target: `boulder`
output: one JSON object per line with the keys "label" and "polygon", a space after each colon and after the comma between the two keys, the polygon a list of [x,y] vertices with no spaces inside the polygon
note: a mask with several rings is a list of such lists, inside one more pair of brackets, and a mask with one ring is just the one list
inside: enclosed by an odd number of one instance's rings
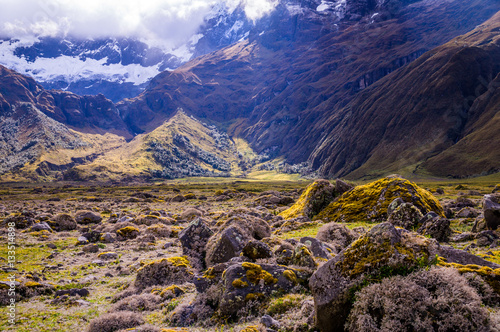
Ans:
{"label": "boulder", "polygon": [[239,256],[246,243],[250,240],[249,236],[242,230],[238,227],[232,226],[212,236],[208,241],[206,248],[206,259],[205,259],[207,266],[212,266],[216,264],[229,261],[231,258]]}
{"label": "boulder", "polygon": [[102,221],[102,218],[100,214],[92,211],[78,211],[75,216],[75,221],[79,224],[85,224],[83,225],[94,223],[98,223]]}
{"label": "boulder", "polygon": [[465,207],[456,213],[455,216],[457,218],[476,218],[479,214],[479,212],[473,208],[469,207]]}
{"label": "boulder", "polygon": [[30,227],[30,232],[47,231],[52,232],[52,228],[45,222],[39,222]]}
{"label": "boulder", "polygon": [[340,179],[336,179],[335,184],[335,191],[337,195],[341,195],[353,189],[355,187],[351,185]]}
{"label": "boulder", "polygon": [[137,238],[137,237],[140,233],[138,229],[132,226],[127,226],[116,231],[117,236],[118,240],[125,241],[123,240],[133,239]]}
{"label": "boulder", "polygon": [[389,205],[388,213],[390,213],[387,221],[396,226],[404,228],[408,230],[413,230],[419,227],[420,220],[423,218],[423,214],[421,212],[417,207],[410,203],[405,203],[403,202],[392,211],[391,210]]}
{"label": "boulder", "polygon": [[193,265],[198,268],[202,268],[205,259],[206,251],[205,247],[207,243],[209,238],[213,235],[213,231],[207,227],[203,219],[201,218],[197,218],[187,227],[182,230],[179,234],[178,237],[181,243],[183,250],[183,254],[190,257],[193,262]]}
{"label": "boulder", "polygon": [[71,215],[62,213],[64,214],[59,214],[52,218],[49,222],[52,228],[57,231],[69,231],[74,230],[77,228],[77,224],[75,220]]}
{"label": "boulder", "polygon": [[340,222],[360,222],[358,221],[381,222],[386,221],[388,217],[388,207],[395,199],[400,198],[405,202],[413,204],[424,215],[429,212],[433,211],[444,218],[444,211],[438,200],[429,192],[419,187],[415,184],[407,180],[396,177],[388,177],[365,185],[355,187],[353,190],[345,193],[336,200],[332,202],[314,218],[329,222],[333,221]]}
{"label": "boulder", "polygon": [[309,250],[313,255],[315,257],[326,259],[328,259],[332,258],[331,253],[334,251],[319,240],[315,238],[309,237],[304,237],[300,239],[300,243],[306,245]]}
{"label": "boulder", "polygon": [[222,316],[233,316],[247,304],[251,301],[262,301],[268,299],[274,293],[287,293],[292,291],[300,282],[301,274],[298,270],[290,269],[278,265],[264,264],[260,265],[252,263],[245,262],[230,266],[225,271],[222,278],[223,292],[219,306],[219,311]]}
{"label": "boulder", "polygon": [[447,242],[452,233],[450,226],[450,222],[447,218],[435,217],[434,218],[426,216],[420,227],[417,232],[422,235],[426,236],[430,236],[435,239],[441,242]]}
{"label": "boulder", "polygon": [[498,239],[498,235],[494,232],[490,230],[486,230],[479,233],[476,237],[476,242],[478,246],[483,247],[490,246],[494,241]]}
{"label": "boulder", "polygon": [[203,216],[203,212],[197,209],[193,208],[188,208],[182,212],[180,216],[182,220],[184,220],[190,222],[199,217]]}
{"label": "boulder", "polygon": [[168,286],[174,284],[181,284],[192,279],[193,274],[190,262],[186,257],[168,257],[170,258],[165,258],[151,262],[145,265],[138,270],[134,284],[136,288],[141,289],[156,285],[163,285]]}
{"label": "boulder", "polygon": [[96,244],[88,244],[82,248],[82,251],[86,253],[97,253],[99,250],[99,246]]}
{"label": "boulder", "polygon": [[500,195],[496,194],[490,194],[484,196],[483,201],[483,208],[484,218],[486,223],[486,227],[491,230],[496,230],[500,225]]}
{"label": "boulder", "polygon": [[253,261],[260,259],[270,258],[274,255],[273,254],[271,249],[267,244],[257,240],[251,240],[246,244],[242,250],[242,254],[246,257]]}
{"label": "boulder", "polygon": [[328,180],[317,180],[306,188],[296,203],[286,210],[279,214],[285,219],[292,219],[300,216],[304,216],[311,218],[321,212],[328,204],[334,200],[335,196],[335,188]]}
{"label": "boulder", "polygon": [[339,252],[345,248],[349,245],[358,237],[356,233],[348,228],[344,225],[339,224],[335,223],[328,223],[320,228],[317,233],[316,238],[321,241],[332,245],[335,250],[335,254]]}

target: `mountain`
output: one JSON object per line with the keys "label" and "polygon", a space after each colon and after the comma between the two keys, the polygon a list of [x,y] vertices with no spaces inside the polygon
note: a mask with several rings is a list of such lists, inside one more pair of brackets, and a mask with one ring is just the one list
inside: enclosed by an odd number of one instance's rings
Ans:
{"label": "mountain", "polygon": [[[434,54],[434,49],[461,34],[465,34],[488,19],[500,9],[498,1],[393,1],[376,3],[362,1],[322,2],[333,12],[322,12],[311,2],[297,1],[298,6],[292,14],[289,3],[280,3],[268,18],[266,32],[251,31],[248,39],[218,51],[196,58],[172,72],[164,72],[153,79],[148,89],[136,98],[120,102],[117,106],[125,122],[137,133],[150,131],[179,107],[200,119],[214,122],[227,129],[230,136],[240,136],[248,140],[256,152],[285,157],[291,163],[308,162],[324,176],[362,176],[364,172],[376,174],[409,167],[408,172],[415,171],[416,164],[449,147],[451,142],[456,143],[461,135],[461,128],[455,128],[454,117],[444,125],[443,131],[456,131],[447,143],[439,136],[428,138],[435,147],[430,153],[414,151],[407,147],[413,145],[423,150],[419,137],[406,136],[406,147],[394,149],[389,145],[396,144],[400,137],[393,135],[378,146],[381,151],[385,150],[397,163],[372,156],[388,125],[393,126],[403,137],[417,121],[434,124],[431,110],[424,105],[414,119],[394,124],[395,111],[407,112],[406,96],[399,94],[399,104],[391,103],[391,95],[386,92],[396,90],[403,91],[414,85],[414,81],[398,81],[408,64],[422,57]],[[387,76],[386,85],[366,104],[362,103],[374,93],[370,87]],[[439,94],[435,91],[421,91],[422,96],[436,99]],[[492,172],[493,169],[478,169],[468,175]],[[427,86],[426,71],[420,81],[424,90]],[[455,76],[450,84],[460,85],[462,78]],[[390,114],[384,110],[392,105],[399,107]],[[449,176],[465,176],[460,172],[450,172]],[[450,109],[455,105],[443,103],[443,109]],[[376,130],[368,131],[369,125],[376,126]],[[367,167],[354,172],[366,163]],[[414,155],[410,158],[404,151]],[[373,164],[367,163],[373,157]]]}
{"label": "mountain", "polygon": [[[174,70],[166,70],[155,76],[139,96],[114,103],[102,95],[82,97],[66,91],[47,90],[30,78],[0,66],[0,125],[3,180],[29,179],[44,180],[84,180],[174,178],[188,176],[243,176],[250,170],[279,168],[283,170],[314,171],[325,177],[369,178],[396,172],[408,175],[466,177],[498,172],[500,163],[498,148],[499,59],[498,40],[500,28],[499,3],[493,0],[410,1],[406,0],[375,1],[353,0],[340,1],[282,0],[272,13],[251,24],[235,16],[236,23],[214,16],[205,29],[211,32],[198,40],[200,55]],[[237,26],[239,33],[219,35],[215,27],[222,24]],[[212,47],[221,49],[204,54]]]}
{"label": "mountain", "polygon": [[178,45],[167,46],[157,41],[152,42],[138,38],[115,37],[98,39],[67,36],[61,37],[28,37],[0,40],[0,64],[23,74],[33,76],[45,89],[57,89],[71,92],[81,95],[93,95],[102,94],[114,102],[127,98],[136,96],[145,89],[152,78],[163,71],[174,69],[193,58],[222,48],[245,38],[254,24],[246,15],[242,3],[236,6],[229,3],[217,3],[204,19],[204,24],[186,41]]}

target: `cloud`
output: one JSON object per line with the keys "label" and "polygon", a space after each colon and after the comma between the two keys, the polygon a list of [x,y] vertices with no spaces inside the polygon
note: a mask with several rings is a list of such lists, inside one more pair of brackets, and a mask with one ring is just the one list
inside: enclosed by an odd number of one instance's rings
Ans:
{"label": "cloud", "polygon": [[113,37],[120,36],[138,37],[148,40],[160,40],[167,41],[173,45],[184,42],[193,35],[203,22],[204,18],[209,14],[214,5],[221,4],[233,9],[241,4],[245,9],[248,18],[254,20],[270,12],[275,6],[277,0],[21,0],[0,0],[0,37],[42,36],[71,36],[83,38]]}

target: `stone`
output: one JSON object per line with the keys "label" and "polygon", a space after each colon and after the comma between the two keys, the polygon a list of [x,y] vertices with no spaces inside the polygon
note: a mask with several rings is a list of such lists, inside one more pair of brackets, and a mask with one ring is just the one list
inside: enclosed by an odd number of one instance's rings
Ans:
{"label": "stone", "polygon": [[242,254],[246,257],[247,257],[253,261],[260,259],[271,258],[273,255],[271,248],[265,243],[262,242],[258,240],[251,240],[244,246],[242,250]]}
{"label": "stone", "polygon": [[324,209],[329,203],[333,201],[336,195],[335,188],[328,180],[317,180],[306,188],[297,201],[297,202],[288,209],[280,213],[280,216],[287,220],[303,216],[310,218],[314,217]]}
{"label": "stone", "polygon": [[329,259],[333,257],[331,255],[332,249],[329,248],[319,240],[315,238],[309,237],[304,237],[300,239],[300,243],[306,245],[309,250],[313,255],[315,257],[323,258],[324,259]]}
{"label": "stone", "polygon": [[187,199],[184,196],[179,194],[180,195],[177,195],[170,199],[171,202],[183,202]]}
{"label": "stone", "polygon": [[53,249],[57,249],[57,246],[55,244],[51,243],[50,243],[46,245],[48,248]]}
{"label": "stone", "polygon": [[201,217],[203,214],[204,213],[199,210],[194,208],[188,208],[182,212],[180,216],[182,220],[184,220],[190,222],[197,218]]}
{"label": "stone", "polygon": [[57,231],[69,231],[74,230],[77,228],[77,224],[75,220],[71,215],[62,213],[57,215],[50,220],[49,221],[50,224],[53,229]]}
{"label": "stone", "polygon": [[52,232],[52,228],[45,222],[38,222],[40,223],[36,223],[30,228],[30,232],[47,231]]}
{"label": "stone", "polygon": [[114,260],[118,259],[119,255],[115,252],[103,252],[105,253],[101,253],[97,256],[99,259],[106,260]]}
{"label": "stone", "polygon": [[75,221],[79,224],[83,224],[83,225],[95,223],[98,223],[102,221],[102,218],[100,214],[92,211],[88,211],[84,210],[86,211],[78,211],[75,216]]}
{"label": "stone", "polygon": [[100,232],[93,230],[86,230],[88,231],[83,231],[82,234],[88,241],[92,243],[96,243],[100,241],[102,235]]}
{"label": "stone", "polygon": [[450,226],[450,222],[448,219],[442,218],[438,216],[433,218],[433,215],[426,215],[421,223],[422,226],[419,228],[417,232],[422,235],[427,235],[441,242],[447,242],[452,233]]}
{"label": "stone", "polygon": [[89,243],[89,242],[86,237],[82,236],[79,236],[77,239],[77,245],[84,245]]}
{"label": "stone", "polygon": [[75,289],[69,289],[59,290],[55,292],[55,297],[67,295],[68,296],[72,296],[86,297],[90,295],[90,294],[89,290],[85,288],[79,289],[73,288]]}
{"label": "stone", "polygon": [[313,254],[311,252],[305,244],[299,243],[294,249],[294,254],[292,260],[292,264],[295,265],[314,269],[317,267],[317,263],[315,262]]}
{"label": "stone", "polygon": [[388,210],[389,216],[387,221],[396,226],[404,228],[408,230],[413,230],[419,227],[420,221],[424,217],[420,211],[417,207],[410,203],[404,203],[400,198],[396,200],[401,200],[401,204],[391,211],[391,206],[394,202],[389,206]]}
{"label": "stone", "polygon": [[352,243],[358,236],[355,232],[351,230],[344,225],[339,224],[335,223],[328,223],[320,228],[316,236],[317,239],[332,246],[334,250],[334,254],[338,253]]}
{"label": "stone", "polygon": [[232,226],[211,237],[208,242],[206,248],[207,249],[206,256],[206,262],[207,266],[212,266],[216,264],[229,261],[230,259],[239,255],[245,245],[250,239],[246,233],[239,228],[234,226]]}
{"label": "stone", "polygon": [[469,232],[464,232],[464,233],[454,236],[450,239],[450,242],[464,242],[473,240],[475,236],[474,235],[473,233]]}
{"label": "stone", "polygon": [[99,250],[99,246],[96,244],[88,244],[82,248],[82,252],[83,251],[87,253],[97,253]]}
{"label": "stone", "polygon": [[204,219],[200,218],[197,218],[179,233],[178,237],[181,243],[183,250],[183,254],[188,256],[192,258],[194,266],[200,268],[204,267],[204,262],[206,254],[206,250],[205,247],[209,239],[213,234],[213,232],[205,223]]}
{"label": "stone", "polygon": [[491,230],[496,230],[500,225],[500,194],[490,194],[484,196],[483,201],[483,208],[484,218],[486,223],[486,227]]}
{"label": "stone", "polygon": [[169,257],[156,260],[145,265],[138,270],[134,284],[136,288],[141,289],[156,285],[163,285],[168,286],[174,284],[181,284],[192,279],[193,275],[191,265],[188,259],[184,257]]}
{"label": "stone", "polygon": [[483,247],[490,246],[494,241],[498,239],[498,235],[494,232],[490,230],[485,230],[487,231],[483,231],[476,235],[476,242],[478,246]]}
{"label": "stone", "polygon": [[105,233],[101,235],[100,241],[103,243],[112,243],[116,241],[116,237],[113,234],[109,233]]}
{"label": "stone", "polygon": [[274,319],[270,316],[269,315],[265,315],[261,317],[260,322],[262,324],[268,328],[274,328],[279,329],[281,325],[280,322]]}
{"label": "stone", "polygon": [[456,213],[455,216],[457,218],[475,218],[480,214],[473,208],[469,207],[465,207]]}
{"label": "stone", "polygon": [[336,179],[335,184],[335,191],[337,195],[341,195],[353,189],[355,187],[351,185],[340,179]]}

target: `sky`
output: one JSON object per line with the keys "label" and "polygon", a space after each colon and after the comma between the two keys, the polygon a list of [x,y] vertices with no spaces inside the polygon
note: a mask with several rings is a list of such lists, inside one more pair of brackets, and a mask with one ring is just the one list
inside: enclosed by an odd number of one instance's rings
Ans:
{"label": "sky", "polygon": [[275,6],[277,0],[75,0],[0,0],[0,37],[47,36],[70,36],[84,38],[112,37],[119,36],[136,37],[146,40],[165,40],[174,43],[179,43],[192,36],[203,22],[204,17],[209,14],[214,5],[225,6],[235,9],[240,3],[244,6],[246,14],[250,19],[254,20],[270,12]]}

